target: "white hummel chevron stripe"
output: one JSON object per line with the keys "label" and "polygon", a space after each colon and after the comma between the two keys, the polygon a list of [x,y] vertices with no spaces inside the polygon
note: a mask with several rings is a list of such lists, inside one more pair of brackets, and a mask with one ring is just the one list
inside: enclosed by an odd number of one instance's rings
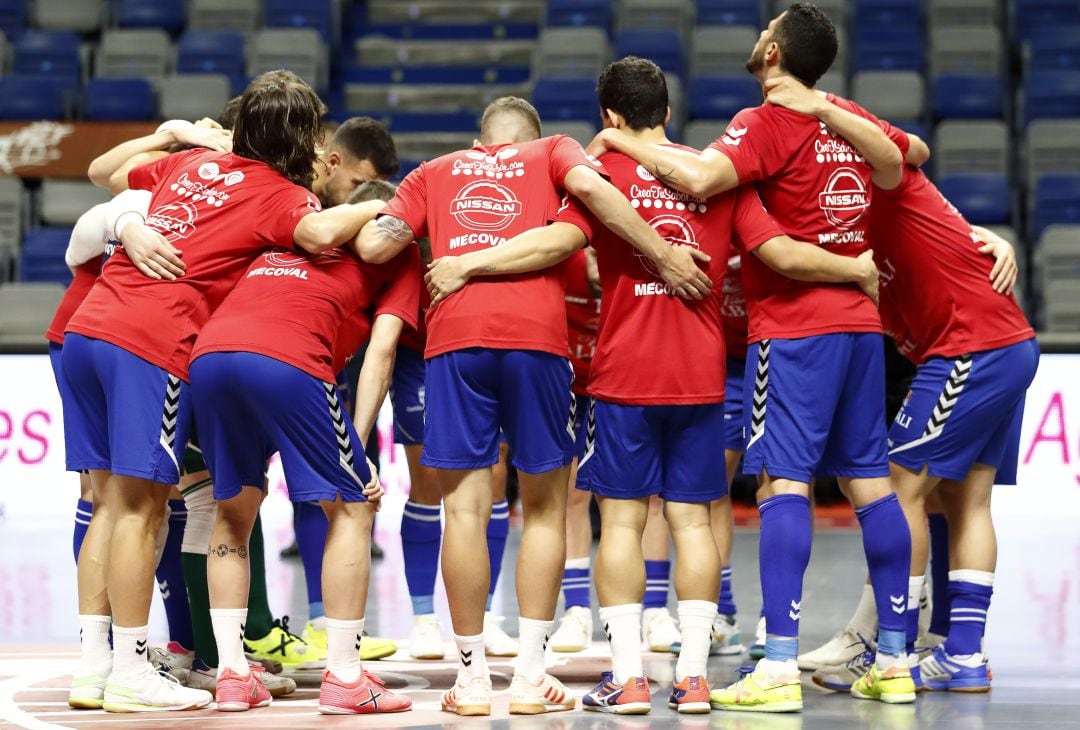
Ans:
{"label": "white hummel chevron stripe", "polygon": [[753,398],[751,409],[751,424],[750,439],[746,447],[748,449],[765,434],[765,418],[767,407],[768,373],[768,357],[771,340],[762,340],[759,344],[758,359],[755,377]]}

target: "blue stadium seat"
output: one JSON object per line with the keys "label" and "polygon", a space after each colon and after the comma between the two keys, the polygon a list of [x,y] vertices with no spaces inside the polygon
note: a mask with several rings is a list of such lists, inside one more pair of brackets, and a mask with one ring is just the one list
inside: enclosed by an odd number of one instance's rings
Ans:
{"label": "blue stadium seat", "polygon": [[759,106],[762,101],[761,87],[755,79],[747,75],[736,76],[702,76],[691,78],[688,95],[689,103],[689,118],[694,119],[730,119],[743,108]]}
{"label": "blue stadium seat", "polygon": [[0,78],[0,99],[5,100],[0,106],[0,119],[26,121],[47,119],[57,120],[65,117],[65,100],[64,95],[66,84],[63,80],[54,77],[26,75],[11,75]]}
{"label": "blue stadium seat", "polygon": [[925,36],[920,27],[909,25],[883,26],[879,25],[856,27],[853,36],[853,53],[851,59],[851,70],[853,74],[864,70],[901,70],[922,71],[925,54]]}
{"label": "blue stadium seat", "polygon": [[[414,112],[396,112],[383,114],[375,113],[371,114],[395,133],[430,132],[475,132],[479,126],[478,113],[466,111],[464,112],[438,112],[434,113]],[[340,121],[356,116],[355,112],[346,112],[341,115]]]}
{"label": "blue stadium seat", "polygon": [[1013,9],[1013,26],[1018,40],[1023,41],[1032,36],[1038,29],[1051,28],[1073,24],[1080,24],[1080,4],[1075,0],[1015,0],[1007,5]]}
{"label": "blue stadium seat", "polygon": [[934,115],[938,118],[1000,118],[1003,114],[1004,92],[1004,80],[996,75],[942,75],[934,79],[932,93]]}
{"label": "blue stadium seat", "polygon": [[685,41],[678,32],[668,29],[658,29],[654,30],[623,30],[615,35],[615,58],[621,58],[630,54],[651,60],[663,70],[680,76],[684,74],[686,60],[684,54]]}
{"label": "blue stadium seat", "polygon": [[537,81],[533,95],[533,102],[542,120],[580,120],[593,121],[598,117],[599,113],[595,89],[596,81],[591,78],[542,78]]}
{"label": "blue stadium seat", "polygon": [[606,29],[611,27],[612,21],[612,0],[549,0],[547,12],[547,26],[598,26]]}
{"label": "blue stadium seat", "polygon": [[341,78],[342,83],[386,84],[392,83],[397,84],[516,84],[528,81],[532,72],[531,66],[510,66],[494,67],[449,65],[445,66],[402,67],[355,67],[344,69]]}
{"label": "blue stadium seat", "polygon": [[1034,211],[1030,211],[1033,223],[1033,241],[1037,239],[1048,226],[1054,224],[1080,224],[1080,174],[1067,175],[1041,175],[1036,181],[1034,200]]}
{"label": "blue stadium seat", "polygon": [[919,0],[855,0],[854,7],[854,23],[856,30],[861,26],[871,25],[878,26],[903,26],[920,23],[921,17],[921,4]]}
{"label": "blue stadium seat", "polygon": [[229,31],[188,31],[182,35],[177,45],[176,72],[188,74],[209,73],[220,73],[232,78],[244,76],[246,63],[243,34]]}
{"label": "blue stadium seat", "polygon": [[79,85],[82,73],[79,49],[79,38],[74,32],[59,32],[27,31],[20,36],[14,45],[14,73],[21,74],[47,76],[64,80],[70,88]]}
{"label": "blue stadium seat", "polygon": [[411,24],[375,23],[352,29],[352,34],[367,35],[379,35],[393,38],[419,40],[452,40],[471,41],[494,40],[520,40],[537,39],[539,32],[539,26],[531,23],[482,24]]}
{"label": "blue stadium seat", "polygon": [[124,28],[161,28],[171,33],[179,32],[185,24],[185,7],[184,0],[119,0],[116,12],[117,26]]}
{"label": "blue stadium seat", "polygon": [[68,285],[73,277],[64,262],[64,256],[71,234],[71,229],[59,227],[43,227],[28,230],[23,240],[19,269],[19,280],[26,282],[57,282]]}
{"label": "blue stadium seat", "polygon": [[761,27],[763,23],[761,12],[761,4],[756,0],[697,0],[697,14],[696,25],[731,25]]}
{"label": "blue stadium seat", "polygon": [[1005,175],[985,174],[943,176],[937,183],[938,189],[965,217],[971,224],[1001,224],[1010,223],[1012,219],[1011,198],[1008,180]]}
{"label": "blue stadium seat", "polygon": [[93,121],[141,121],[154,119],[156,111],[156,101],[154,91],[150,82],[144,78],[96,78],[90,80],[85,88],[84,103],[84,118]]}
{"label": "blue stadium seat", "polygon": [[1024,119],[1028,122],[1034,119],[1051,118],[1080,118],[1080,70],[1036,70],[1029,74],[1023,87],[1024,99]]}
{"label": "blue stadium seat", "polygon": [[27,0],[0,0],[0,28],[9,42],[17,39],[26,28],[28,11]]}
{"label": "blue stadium seat", "polygon": [[921,121],[909,120],[897,120],[889,119],[891,125],[909,134],[917,136],[929,144],[932,136],[929,127]]}
{"label": "blue stadium seat", "polygon": [[332,45],[334,41],[333,24],[333,11],[330,0],[307,0],[301,3],[294,0],[266,0],[265,9],[265,25],[269,27],[292,28],[311,28],[319,32],[328,45]]}
{"label": "blue stadium seat", "polygon": [[1033,29],[1028,39],[1029,61],[1033,68],[1051,69],[1049,68],[1072,69],[1080,68],[1080,24],[1075,25],[1059,25]]}

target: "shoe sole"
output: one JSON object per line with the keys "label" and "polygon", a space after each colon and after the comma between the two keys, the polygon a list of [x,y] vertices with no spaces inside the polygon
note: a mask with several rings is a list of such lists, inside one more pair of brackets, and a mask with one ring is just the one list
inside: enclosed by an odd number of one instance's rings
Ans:
{"label": "shoe sole", "polygon": [[988,684],[984,685],[960,686],[960,685],[955,686],[951,683],[947,682],[942,683],[936,682],[924,682],[923,689],[930,691],[944,691],[966,693],[970,694],[981,693],[985,693],[991,691],[991,685]]}
{"label": "shoe sole", "polygon": [[701,702],[687,703],[681,704],[668,702],[668,708],[677,711],[682,714],[705,714],[711,711],[711,702]]}
{"label": "shoe sole", "polygon": [[711,707],[716,710],[746,712],[777,713],[802,712],[803,708],[802,702],[788,701],[790,702],[777,702],[755,705],[725,705],[714,702],[710,703]]}
{"label": "shoe sole", "polygon": [[343,707],[318,705],[318,713],[325,715],[367,715],[395,713],[407,711],[411,709],[411,705],[398,709],[385,709],[381,708],[374,712],[362,712]]}
{"label": "shoe sole", "polygon": [[361,653],[360,657],[361,661],[376,661],[391,656],[397,652],[397,647],[393,646],[377,651],[372,651],[368,653]]}
{"label": "shoe sole", "polygon": [[498,653],[490,651],[485,651],[485,656],[489,657],[504,658],[511,658],[517,656],[518,652],[516,650],[512,653],[506,652]]}
{"label": "shoe sole", "polygon": [[574,709],[574,703],[566,704],[540,703],[526,700],[517,702],[511,701],[509,708],[509,713],[513,715],[536,715],[551,712],[569,711]]}
{"label": "shoe sole", "polygon": [[857,699],[868,700],[877,700],[887,704],[906,704],[913,703],[916,698],[916,692],[906,693],[883,693],[879,696],[867,695],[857,691],[853,687],[849,694]]}
{"label": "shoe sole", "polygon": [[570,645],[551,646],[552,651],[558,653],[577,653],[585,650],[585,646]]}
{"label": "shoe sole", "polygon": [[175,711],[185,711],[201,709],[208,707],[210,703],[202,704],[197,703],[184,705],[164,706],[155,706],[132,703],[115,703],[107,701],[103,703],[101,708],[107,712],[120,713],[158,712]]}
{"label": "shoe sole", "polygon": [[267,700],[253,705],[246,702],[240,703],[221,703],[217,704],[216,709],[222,712],[239,712],[251,709],[261,708],[269,706],[271,704],[271,700]]}
{"label": "shoe sole", "polygon": [[490,716],[491,712],[491,704],[457,705],[452,707],[442,703],[442,710],[445,712],[455,713],[459,716]]}
{"label": "shoe sole", "polygon": [[850,692],[852,685],[831,684],[825,681],[820,679],[816,676],[812,676],[811,678],[814,684],[825,689],[838,692]]}
{"label": "shoe sole", "polygon": [[436,653],[414,654],[410,653],[410,657],[413,659],[422,660],[443,660],[445,657],[445,653],[434,654]]}
{"label": "shoe sole", "polygon": [[636,702],[638,703],[628,703],[624,705],[604,706],[583,706],[583,710],[602,712],[613,714],[625,715],[637,715],[648,714],[651,710],[651,703]]}

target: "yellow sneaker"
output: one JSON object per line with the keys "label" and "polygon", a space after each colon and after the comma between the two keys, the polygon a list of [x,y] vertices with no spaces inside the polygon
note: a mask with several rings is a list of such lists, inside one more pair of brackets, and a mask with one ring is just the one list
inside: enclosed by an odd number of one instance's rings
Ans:
{"label": "yellow sneaker", "polygon": [[[397,650],[397,645],[393,640],[377,637],[372,637],[364,633],[361,638],[360,657],[361,661],[373,661],[393,655]],[[311,646],[319,648],[325,653],[327,646],[327,630],[316,628],[312,622],[308,622],[301,636],[302,640]]]}
{"label": "yellow sneaker", "polygon": [[[326,668],[326,650],[317,645],[309,643],[289,631],[288,616],[274,622],[274,626],[267,635],[259,639],[245,639],[245,654],[256,661],[269,660],[279,662],[286,670],[305,669],[321,670]],[[325,646],[325,631],[322,638]]]}
{"label": "yellow sneaker", "polygon": [[762,671],[756,669],[737,682],[726,688],[712,691],[710,697],[712,708],[720,710],[775,713],[786,712],[801,712],[803,708],[800,678],[798,672],[778,677],[770,677]]}
{"label": "yellow sneaker", "polygon": [[874,663],[865,674],[852,685],[850,692],[852,696],[861,699],[870,699],[892,704],[900,704],[913,703],[916,697],[916,688],[909,669],[902,665],[893,666],[886,670],[881,669]]}

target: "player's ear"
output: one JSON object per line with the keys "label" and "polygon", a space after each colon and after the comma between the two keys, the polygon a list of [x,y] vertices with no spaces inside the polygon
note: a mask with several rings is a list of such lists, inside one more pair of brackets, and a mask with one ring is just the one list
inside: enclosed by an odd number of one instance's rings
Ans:
{"label": "player's ear", "polygon": [[342,160],[341,154],[337,151],[332,151],[325,154],[324,159],[328,168],[332,170],[341,164]]}
{"label": "player's ear", "polygon": [[778,66],[781,65],[780,58],[780,52],[779,45],[775,42],[769,42],[766,47],[765,52],[765,61],[767,65],[774,65]]}
{"label": "player's ear", "polygon": [[666,112],[664,120],[664,124],[665,128],[669,123],[671,118],[671,110],[669,105],[666,109]]}

